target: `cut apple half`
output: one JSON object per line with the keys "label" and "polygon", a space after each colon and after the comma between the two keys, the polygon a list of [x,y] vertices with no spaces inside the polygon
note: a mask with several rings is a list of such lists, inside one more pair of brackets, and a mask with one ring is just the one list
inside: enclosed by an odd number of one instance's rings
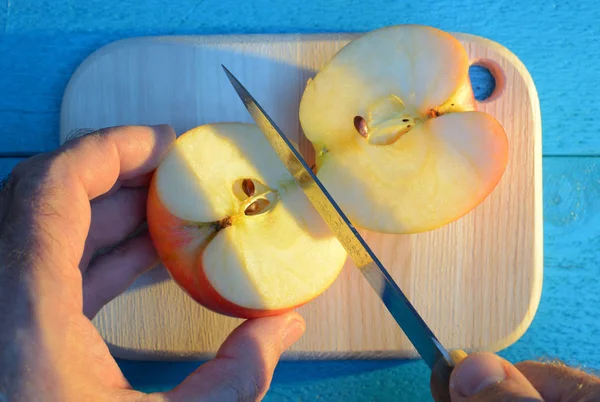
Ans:
{"label": "cut apple half", "polygon": [[256,125],[238,123],[219,123],[197,127],[181,135],[174,143],[154,173],[150,186],[147,213],[149,231],[162,262],[173,278],[192,298],[209,309],[224,315],[247,318],[279,314],[305,304],[325,291],[336,279],[344,265],[347,253],[285,168]]}
{"label": "cut apple half", "polygon": [[414,25],[399,25],[372,31],[347,44],[307,84],[301,100],[299,114],[302,129],[315,148],[317,175],[354,224],[373,231],[388,233],[416,233],[438,228],[460,218],[478,206],[496,187],[505,171],[508,160],[508,143],[506,134],[500,123],[490,115],[476,110],[476,105],[469,77],[469,59],[465,49],[458,40],[446,32],[430,27]]}

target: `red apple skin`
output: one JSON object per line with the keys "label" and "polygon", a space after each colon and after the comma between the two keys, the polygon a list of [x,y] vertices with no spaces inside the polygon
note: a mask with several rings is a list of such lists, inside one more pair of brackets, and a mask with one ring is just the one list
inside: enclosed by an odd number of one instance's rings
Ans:
{"label": "red apple skin", "polygon": [[180,219],[169,212],[161,201],[156,186],[156,175],[154,175],[150,183],[147,201],[147,212],[148,230],[161,261],[175,282],[193,299],[206,308],[216,313],[237,318],[250,319],[283,314],[311,301],[312,299],[306,300],[301,304],[278,310],[266,310],[250,309],[235,304],[222,297],[212,286],[205,275],[203,265],[203,252],[206,246],[199,241],[200,234],[198,228],[186,226],[186,222]]}

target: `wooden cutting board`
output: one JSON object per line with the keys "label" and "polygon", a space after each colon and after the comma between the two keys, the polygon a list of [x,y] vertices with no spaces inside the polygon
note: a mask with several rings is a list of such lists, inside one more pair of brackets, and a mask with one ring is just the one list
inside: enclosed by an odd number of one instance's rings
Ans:
{"label": "wooden cutting board", "polygon": [[[483,204],[457,222],[428,233],[398,236],[361,232],[439,339],[449,348],[496,351],[510,345],[522,335],[532,321],[540,298],[543,266],[542,249],[541,130],[539,103],[533,81],[523,64],[500,44],[478,37],[456,33],[474,63],[486,65],[496,78],[496,89],[491,98],[480,104],[480,109],[494,115],[506,129],[510,143],[510,162],[501,183]],[[333,54],[358,34],[329,35],[265,35],[154,37],[129,39],[112,43],[89,56],[75,72],[65,92],[61,113],[61,142],[73,131],[129,124],[171,124],[178,134],[203,123],[230,121],[253,122],[221,70],[221,63],[229,68],[265,108],[287,135],[297,140],[310,163],[314,159],[310,143],[302,137],[297,112],[304,85]],[[170,280],[162,265],[140,278],[127,292],[110,302],[93,321],[117,357],[143,359],[210,358],[240,320],[219,316],[196,304]],[[298,310],[307,320],[307,334],[282,358],[368,358],[415,357],[417,353],[349,259],[339,279],[319,298]]]}

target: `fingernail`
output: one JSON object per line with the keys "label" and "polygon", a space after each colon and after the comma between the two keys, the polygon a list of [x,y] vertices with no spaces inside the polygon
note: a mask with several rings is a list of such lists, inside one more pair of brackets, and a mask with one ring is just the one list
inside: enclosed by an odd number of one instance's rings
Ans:
{"label": "fingernail", "polygon": [[506,373],[501,359],[497,355],[486,353],[472,355],[464,360],[457,369],[452,381],[451,387],[464,397],[470,397],[477,394],[490,385],[503,381],[506,377]]}
{"label": "fingernail", "polygon": [[290,323],[287,328],[282,340],[283,345],[284,349],[288,348],[300,338],[303,334],[305,330],[305,324],[301,321],[297,319],[293,319]]}

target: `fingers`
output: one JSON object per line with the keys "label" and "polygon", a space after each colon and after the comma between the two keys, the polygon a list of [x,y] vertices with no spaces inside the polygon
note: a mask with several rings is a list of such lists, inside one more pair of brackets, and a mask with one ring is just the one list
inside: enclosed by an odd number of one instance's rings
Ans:
{"label": "fingers", "polygon": [[118,247],[94,260],[83,276],[83,312],[89,319],[93,318],[102,307],[127,289],[139,275],[153,267],[158,263],[158,256],[147,231],[128,240]]}
{"label": "fingers", "polygon": [[175,138],[175,132],[168,126],[147,127],[129,126],[127,127],[118,127],[102,130],[97,133],[82,137],[66,144],[62,152],[65,157],[65,168],[77,177],[91,200],[109,191],[118,180],[131,180],[144,175],[154,170],[171,143]]}
{"label": "fingers", "polygon": [[64,145],[55,152],[40,154],[21,163],[14,169],[10,185],[3,195],[0,211],[4,211],[2,231],[10,229],[10,233],[2,233],[2,240],[10,239],[10,247],[16,248],[35,243],[35,247],[26,247],[30,253],[37,253],[40,260],[50,261],[63,275],[77,280],[78,272],[72,272],[71,267],[80,263],[91,219],[90,201],[116,187],[127,184],[139,184],[140,178],[147,181],[149,175],[156,167],[176,137],[174,131],[169,126],[146,127],[128,126],[106,129],[74,140]]}
{"label": "fingers", "polygon": [[569,400],[585,402],[586,401],[596,401],[600,400],[600,379],[597,377],[559,363],[546,363],[529,361],[516,364],[516,366],[539,392],[546,402],[560,402]]}
{"label": "fingers", "polygon": [[98,201],[111,196],[115,194],[122,188],[132,188],[148,186],[152,178],[153,172],[149,172],[136,177],[131,179],[122,180],[118,180],[109,191],[95,198],[94,197],[94,201]]}
{"label": "fingers", "polygon": [[170,392],[163,394],[155,394],[151,400],[157,400],[175,402],[183,401],[190,402],[196,401],[211,402],[233,402],[260,401],[269,389],[274,370],[283,351],[291,346],[304,332],[305,324],[301,316],[296,313],[288,313],[283,315],[256,319],[247,321],[233,331],[218,351],[216,358],[202,365],[181,384]]}
{"label": "fingers", "polygon": [[137,188],[122,188],[110,197],[95,200],[92,204],[91,213],[92,214],[89,232],[80,266],[81,270],[85,271],[94,254],[103,248],[109,247],[123,240],[145,221],[146,211],[146,200],[148,191],[146,187],[139,187]]}
{"label": "fingers", "polygon": [[454,369],[450,381],[450,392],[453,402],[544,402],[541,395],[519,370],[507,361],[494,354],[488,353],[476,353],[467,357]]}

